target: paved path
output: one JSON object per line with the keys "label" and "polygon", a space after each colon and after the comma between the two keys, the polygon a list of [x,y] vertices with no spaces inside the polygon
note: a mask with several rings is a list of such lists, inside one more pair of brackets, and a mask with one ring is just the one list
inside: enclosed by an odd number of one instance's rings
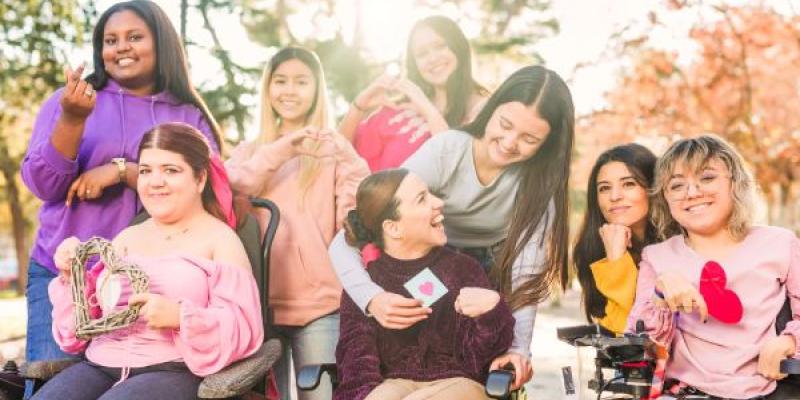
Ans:
{"label": "paved path", "polygon": [[[565,398],[561,376],[561,368],[565,366],[571,366],[576,380],[578,379],[578,353],[575,348],[558,340],[556,336],[556,328],[561,327],[585,324],[580,308],[580,293],[571,289],[563,295],[558,306],[550,304],[540,307],[536,321],[531,349],[533,356],[534,378],[526,387],[530,400],[556,400]],[[581,350],[581,363],[584,368],[593,368],[593,351]]]}

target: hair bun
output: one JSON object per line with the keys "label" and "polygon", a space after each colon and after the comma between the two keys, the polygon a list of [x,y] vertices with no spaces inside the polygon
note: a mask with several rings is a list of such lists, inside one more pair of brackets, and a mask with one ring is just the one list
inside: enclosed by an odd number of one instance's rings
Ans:
{"label": "hair bun", "polygon": [[364,225],[356,209],[354,209],[349,211],[344,222],[345,236],[347,243],[360,249],[368,243],[373,241],[372,236]]}

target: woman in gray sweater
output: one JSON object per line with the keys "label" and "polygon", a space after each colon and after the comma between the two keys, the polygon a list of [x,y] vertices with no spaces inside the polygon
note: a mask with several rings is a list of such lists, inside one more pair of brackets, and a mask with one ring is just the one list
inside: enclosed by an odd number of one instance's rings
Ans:
{"label": "woman in gray sweater", "polygon": [[[539,66],[527,66],[513,73],[489,99],[474,121],[460,129],[440,133],[427,142],[402,165],[421,178],[435,195],[442,199],[448,245],[477,258],[514,311],[516,321],[512,346],[507,353],[495,358],[492,369],[511,363],[516,371],[515,389],[531,378],[530,347],[537,304],[546,298],[555,282],[565,283],[567,275],[568,224],[567,217],[569,171],[574,135],[574,109],[570,92],[564,81],[555,72]],[[341,232],[332,242],[329,251],[339,278],[349,296],[363,311],[373,315],[382,326],[392,329],[403,329],[427,318],[431,311],[416,300],[388,292],[372,281],[363,266],[358,249],[347,245]]]}

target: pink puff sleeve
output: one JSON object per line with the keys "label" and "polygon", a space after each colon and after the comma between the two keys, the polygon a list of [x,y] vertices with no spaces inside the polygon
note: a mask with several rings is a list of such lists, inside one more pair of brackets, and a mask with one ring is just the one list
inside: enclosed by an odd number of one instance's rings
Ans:
{"label": "pink puff sleeve", "polygon": [[792,320],[788,322],[781,334],[793,336],[795,340],[796,348],[793,358],[800,359],[800,241],[796,237],[792,236],[790,244],[790,254],[788,271],[785,284],[790,302],[792,313]]}
{"label": "pink puff sleeve", "polygon": [[[73,302],[70,284],[58,277],[51,281],[48,287],[48,292],[50,300],[53,305],[52,316],[52,332],[55,341],[65,353],[76,354],[84,350],[89,341],[78,339],[75,334],[75,306]],[[85,283],[86,299],[94,298],[97,278],[104,268],[103,264],[99,262],[86,273]],[[101,316],[100,310],[95,301],[90,301],[90,318],[97,318]]]}
{"label": "pink puff sleeve", "polygon": [[646,247],[642,253],[642,258],[639,264],[639,272],[636,289],[636,295],[633,307],[628,317],[626,331],[629,332],[635,332],[637,320],[642,320],[645,326],[646,332],[651,339],[663,345],[669,345],[675,333],[675,318],[674,313],[667,309],[657,306],[652,300],[655,291],[656,273],[648,258],[649,254]]}
{"label": "pink puff sleeve", "polygon": [[196,304],[187,299],[180,299],[180,328],[174,332],[175,345],[191,372],[199,376],[205,376],[217,372],[228,365],[255,353],[263,342],[264,334],[258,290],[252,273],[246,268],[220,265],[208,261],[199,265],[208,275],[208,304]]}

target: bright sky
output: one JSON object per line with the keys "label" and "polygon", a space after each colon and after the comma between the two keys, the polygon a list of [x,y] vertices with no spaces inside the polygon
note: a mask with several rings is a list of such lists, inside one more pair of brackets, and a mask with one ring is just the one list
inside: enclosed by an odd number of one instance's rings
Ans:
{"label": "bright sky", "polygon": [[[618,78],[621,61],[610,57],[602,57],[612,34],[633,21],[633,32],[642,32],[649,11],[663,2],[632,0],[572,0],[552,2],[552,12],[560,24],[560,33],[538,44],[536,48],[545,59],[548,66],[561,74],[569,82],[579,115],[603,107],[603,93],[612,87]],[[408,32],[416,20],[433,12],[451,16],[468,14],[479,11],[452,7],[435,10],[423,9],[415,5],[415,0],[338,0],[336,4],[336,19],[318,22],[316,27],[333,32],[337,25],[342,26],[346,41],[352,38],[356,13],[360,13],[363,22],[364,44],[374,58],[381,61],[401,60]],[[252,44],[234,14],[214,15],[215,26],[226,28],[217,30],[225,47],[231,50],[234,58],[253,66],[262,67],[271,54]],[[671,29],[661,28],[648,33],[651,44],[676,51],[684,63],[693,57],[693,47],[684,35],[694,21],[705,16],[678,14],[663,23]],[[219,64],[213,59],[199,60],[207,56],[191,49],[193,82],[219,79]],[[301,37],[311,34],[310,16],[314,9],[309,8],[289,21],[295,35]],[[210,42],[199,16],[190,15],[188,31],[195,42]],[[763,0],[780,11],[800,10],[800,0]],[[174,0],[158,1],[178,28],[179,20],[179,2]],[[99,0],[96,7],[100,13],[116,1],[110,0]],[[468,37],[475,37],[480,27],[462,26]],[[575,66],[580,63],[590,63],[575,74]],[[743,4],[748,0],[728,0],[727,4]],[[88,61],[91,53],[86,49],[81,56]]]}

